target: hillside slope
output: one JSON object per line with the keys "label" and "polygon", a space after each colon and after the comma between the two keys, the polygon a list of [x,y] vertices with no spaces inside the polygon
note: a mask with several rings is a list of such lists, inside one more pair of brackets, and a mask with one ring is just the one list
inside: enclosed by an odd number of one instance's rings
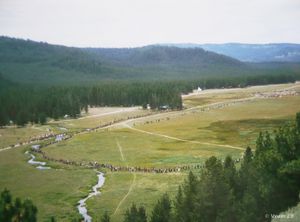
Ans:
{"label": "hillside slope", "polygon": [[240,61],[226,56],[214,53],[215,52],[206,51],[201,48],[195,48],[187,49],[175,47],[157,46],[144,46],[146,47],[135,48],[111,49],[97,48],[91,48],[86,50],[91,52],[98,56],[114,63],[119,64],[137,66],[146,66],[150,65],[157,66],[172,66],[178,67],[201,68],[206,67],[211,64],[218,65],[239,66],[243,65]]}
{"label": "hillside slope", "polygon": [[121,49],[87,48],[79,48],[51,45],[46,43],[23,40],[4,37],[0,37],[0,70],[3,76],[14,81],[28,83],[37,82],[58,83],[67,81],[74,82],[82,81],[84,82],[106,80],[135,79],[139,80],[172,79],[182,79],[197,78],[205,76],[232,75],[240,73],[246,66],[238,60],[201,49],[182,49],[175,47],[148,46],[139,48]]}
{"label": "hillside slope", "polygon": [[164,46],[174,46],[182,48],[203,48],[203,49],[222,54],[232,57],[241,61],[248,62],[300,62],[300,44],[276,43],[278,44],[252,44],[230,43],[224,44],[164,44]]}
{"label": "hillside slope", "polygon": [[0,72],[5,79],[21,83],[35,83],[52,85],[55,84],[86,84],[108,81],[122,80],[123,81],[133,80],[137,81],[160,80],[190,80],[207,78],[226,77],[238,77],[268,74],[300,74],[300,65],[288,63],[280,64],[254,64],[244,63],[230,57],[205,50],[201,48],[183,48],[171,46],[148,46],[136,48],[82,48],[68,47],[6,37],[0,37]]}

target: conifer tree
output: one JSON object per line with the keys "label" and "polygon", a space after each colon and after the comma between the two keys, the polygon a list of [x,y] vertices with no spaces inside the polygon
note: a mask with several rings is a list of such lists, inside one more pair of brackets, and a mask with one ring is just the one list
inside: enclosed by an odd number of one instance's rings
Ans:
{"label": "conifer tree", "polygon": [[22,202],[20,198],[17,198],[14,202],[10,193],[6,188],[1,194],[0,199],[0,221],[9,221],[36,222],[37,220],[36,216],[37,214],[37,210],[36,206],[34,206],[31,200],[27,200],[23,201]]}
{"label": "conifer tree", "polygon": [[177,194],[175,198],[174,205],[174,210],[175,214],[174,217],[175,221],[184,221],[184,214],[185,216],[184,210],[185,206],[184,205],[184,199],[182,190],[181,186],[179,186]]}
{"label": "conifer tree", "polygon": [[146,211],[144,207],[142,206],[137,209],[136,205],[133,203],[129,210],[128,208],[125,214],[124,221],[125,222],[147,222]]}
{"label": "conifer tree", "polygon": [[154,209],[153,209],[150,221],[153,222],[171,222],[171,202],[168,195],[166,194],[164,194],[158,201],[154,207]]}

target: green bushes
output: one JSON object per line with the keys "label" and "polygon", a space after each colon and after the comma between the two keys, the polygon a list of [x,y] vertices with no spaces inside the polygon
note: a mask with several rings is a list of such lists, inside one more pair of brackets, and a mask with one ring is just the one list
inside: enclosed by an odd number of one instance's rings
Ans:
{"label": "green bushes", "polygon": [[8,221],[23,222],[36,222],[37,220],[36,216],[37,212],[37,208],[33,204],[31,200],[27,200],[27,199],[23,201],[19,198],[15,198],[14,202],[12,196],[9,191],[5,189],[1,194],[0,199],[0,221],[5,221],[10,222]]}

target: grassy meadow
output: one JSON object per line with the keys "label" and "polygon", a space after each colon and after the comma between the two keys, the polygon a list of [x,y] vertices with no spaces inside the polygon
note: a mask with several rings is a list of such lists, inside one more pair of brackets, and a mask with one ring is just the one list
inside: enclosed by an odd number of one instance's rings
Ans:
{"label": "grassy meadow", "polygon": [[100,163],[109,163],[115,165],[149,167],[168,167],[182,165],[193,164],[203,162],[205,158],[214,155],[221,157],[224,157],[229,154],[234,155],[238,155],[243,151],[234,149],[225,149],[211,145],[196,144],[169,139],[137,132],[130,129],[124,129],[108,130],[92,133],[79,135],[71,140],[49,146],[43,149],[47,155],[58,159],[59,157],[67,156],[70,160],[83,161],[96,161]]}
{"label": "grassy meadow", "polygon": [[271,130],[276,126],[280,125],[282,122],[290,120],[294,118],[294,114],[299,110],[300,98],[298,95],[293,97],[289,97],[274,99],[262,99],[252,100],[248,102],[239,103],[219,109],[213,109],[201,112],[195,111],[181,115],[174,115],[169,117],[167,121],[166,118],[158,122],[156,119],[149,120],[147,124],[142,123],[138,124],[135,124],[135,127],[149,132],[153,132],[189,140],[204,141],[208,141],[212,143],[244,146],[253,145],[253,139],[255,139],[259,131]]}
{"label": "grassy meadow", "polygon": [[94,198],[87,202],[88,206],[88,209],[91,209],[91,214],[95,221],[100,221],[100,217],[107,210],[111,216],[112,221],[122,221],[124,215],[127,209],[133,202],[140,206],[140,205],[145,206],[149,215],[154,205],[161,194],[167,192],[172,197],[174,197],[180,184],[184,181],[186,174],[184,173],[162,174],[124,173],[119,172],[117,173],[107,173],[105,184],[101,190],[102,194]]}
{"label": "grassy meadow", "polygon": [[4,151],[0,153],[0,188],[1,192],[5,188],[9,189],[13,195],[13,197],[20,197],[23,199],[27,198],[31,199],[38,208],[38,221],[50,221],[50,216],[55,216],[58,221],[64,221],[68,222],[73,218],[78,218],[78,213],[76,207],[78,200],[87,194],[92,185],[96,183],[96,172],[88,169],[68,168],[69,169],[60,168],[45,170],[39,170],[27,163],[29,157],[24,153],[26,149],[24,148],[16,148],[10,150]]}
{"label": "grassy meadow", "polygon": [[46,126],[29,126],[31,127],[22,128],[12,127],[4,128],[0,128],[0,149],[3,148],[7,147],[7,146],[16,144],[21,142],[26,141],[31,137],[34,137],[48,133],[47,128]]}
{"label": "grassy meadow", "polygon": [[[30,137],[46,133],[49,128],[56,132],[72,131],[79,129],[90,128],[116,120],[125,120],[112,127],[74,136],[72,139],[43,148],[44,152],[51,157],[82,161],[96,161],[100,163],[108,163],[119,166],[162,167],[171,167],[202,163],[209,157],[213,155],[223,159],[228,154],[237,159],[248,145],[255,149],[255,139],[260,131],[273,130],[279,126],[294,119],[295,113],[300,111],[300,96],[285,96],[281,98],[259,98],[216,109],[201,111],[201,105],[250,97],[255,93],[269,92],[291,87],[299,91],[299,85],[283,84],[239,89],[203,91],[203,94],[185,96],[183,101],[187,108],[197,107],[180,111],[158,113],[142,118],[126,120],[138,116],[150,114],[150,111],[135,109],[124,112],[117,112],[123,108],[92,109],[90,113],[82,118],[65,120],[53,121],[44,126],[28,126],[24,128],[8,128],[0,129],[0,148],[25,140]],[[55,216],[58,221],[68,221],[79,216],[76,205],[81,198],[87,195],[92,186],[96,183],[96,174],[95,170],[63,165],[56,163],[47,163],[53,168],[49,170],[39,170],[27,163],[29,157],[24,153],[29,147],[20,147],[0,152],[0,190],[7,188],[11,191],[14,197],[29,198],[38,206],[38,221],[49,221],[50,216]],[[106,169],[102,169],[105,174],[105,182],[101,190],[101,194],[88,200],[87,205],[89,214],[93,217],[93,221],[99,221],[104,211],[108,211],[111,216],[113,222],[122,221],[123,214],[132,202],[145,206],[149,215],[155,202],[160,195],[167,191],[173,197],[178,187],[185,179],[187,172],[164,174],[117,172],[111,172]]]}

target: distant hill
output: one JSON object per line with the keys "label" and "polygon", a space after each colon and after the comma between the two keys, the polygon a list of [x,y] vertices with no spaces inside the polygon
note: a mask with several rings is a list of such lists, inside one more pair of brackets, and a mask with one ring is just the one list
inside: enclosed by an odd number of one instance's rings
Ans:
{"label": "distant hill", "polygon": [[82,48],[68,47],[33,41],[4,37],[0,37],[0,72],[5,79],[15,82],[24,83],[65,84],[65,83],[76,84],[94,83],[106,81],[123,80],[137,80],[141,81],[152,80],[190,80],[211,77],[229,77],[239,76],[276,73],[299,73],[299,64],[278,64],[256,65],[243,63],[236,59],[197,47],[183,47],[183,48],[171,46],[148,46],[136,48]]}
{"label": "distant hill", "polygon": [[244,66],[242,65],[244,64],[237,60],[230,57],[218,54],[198,48],[192,48],[188,49],[175,47],[163,46],[144,46],[146,47],[134,48],[108,49],[98,48],[94,48],[86,49],[86,51],[91,52],[108,62],[111,62],[115,64],[128,65],[137,67],[144,66],[151,66],[170,67],[170,66],[179,68],[184,67],[188,67],[192,69],[198,69],[205,68],[212,64],[217,65]]}
{"label": "distant hill", "polygon": [[177,47],[155,46],[149,46],[137,48],[124,48],[118,49],[110,48],[78,48],[53,45],[41,42],[4,37],[0,37],[0,71],[6,78],[14,81],[27,83],[36,82],[58,83],[67,81],[74,82],[85,82],[101,80],[130,79],[149,80],[198,78],[202,76],[231,75],[239,73],[246,66],[241,62],[227,56],[221,55],[198,48],[196,49],[182,49]]}
{"label": "distant hill", "polygon": [[271,44],[252,44],[230,43],[224,44],[162,44],[165,46],[174,46],[182,48],[200,48],[229,56],[244,62],[300,62],[300,44],[289,44],[285,43]]}

